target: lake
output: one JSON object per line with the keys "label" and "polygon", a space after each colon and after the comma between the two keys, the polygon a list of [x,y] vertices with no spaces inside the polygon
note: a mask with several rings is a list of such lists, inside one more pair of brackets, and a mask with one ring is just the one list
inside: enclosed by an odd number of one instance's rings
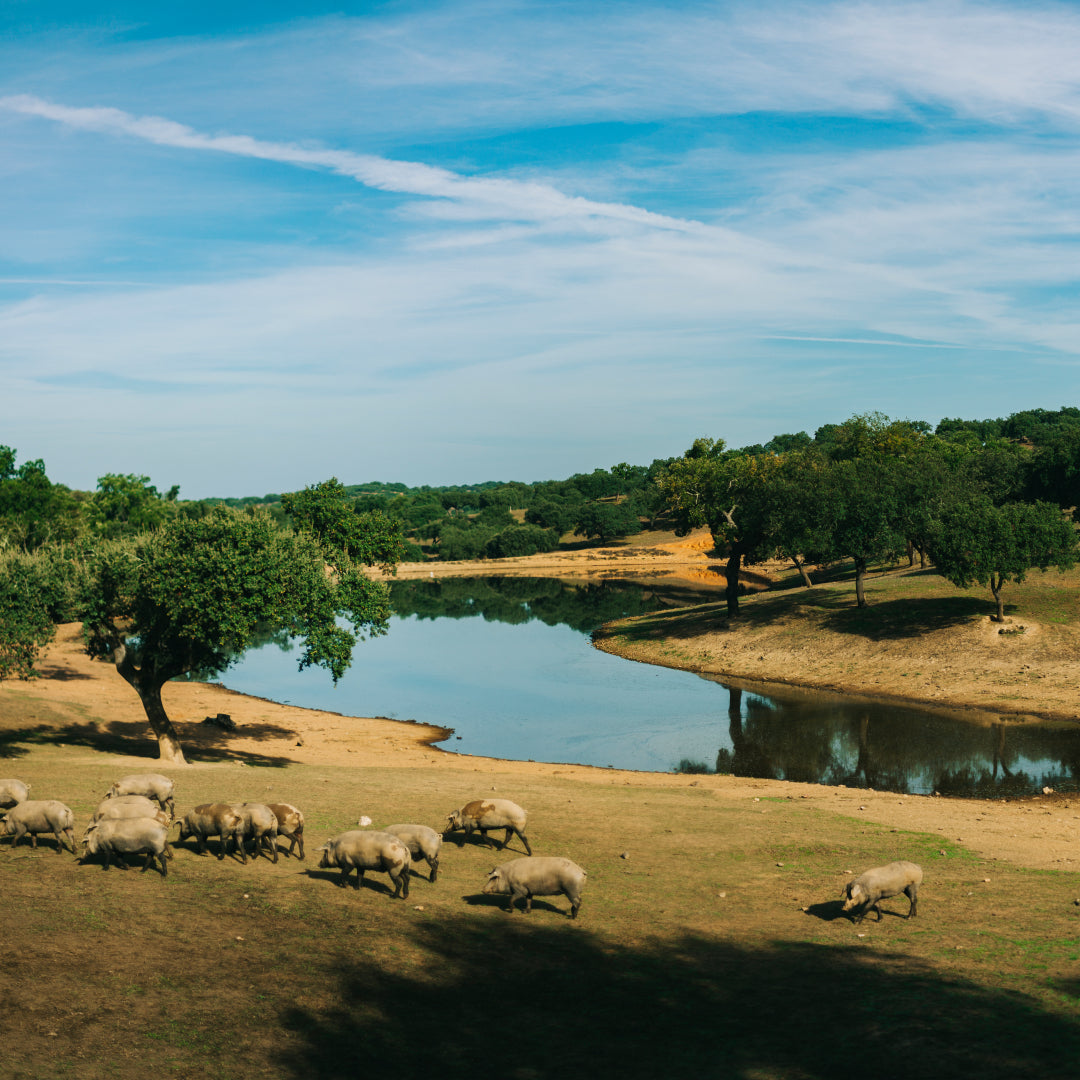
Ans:
{"label": "lake", "polygon": [[708,771],[920,793],[972,795],[1022,794],[1042,789],[1076,790],[1080,766],[1080,726],[1007,723],[980,725],[952,714],[775,687],[730,686],[715,678],[636,663],[593,649],[588,634],[608,619],[702,599],[662,585],[649,588],[613,581],[576,587],[554,579],[489,578],[394,582],[392,590],[395,613],[388,635],[358,644],[351,669],[335,688],[324,670],[297,671],[297,651],[270,645],[251,650],[220,680],[232,689],[274,700],[351,715],[414,720],[454,729],[443,749],[486,756],[653,771]]}

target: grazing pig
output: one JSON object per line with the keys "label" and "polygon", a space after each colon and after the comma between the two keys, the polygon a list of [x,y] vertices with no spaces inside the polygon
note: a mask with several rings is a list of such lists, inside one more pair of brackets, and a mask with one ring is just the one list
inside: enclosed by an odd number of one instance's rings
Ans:
{"label": "grazing pig", "polygon": [[144,817],[157,819],[162,824],[168,826],[171,821],[170,816],[160,808],[156,801],[143,796],[134,795],[102,799],[91,818],[91,825],[101,820]]}
{"label": "grazing pig", "polygon": [[[463,829],[467,836],[477,829],[485,840],[488,831],[494,829],[506,829],[502,848],[506,847],[512,834],[517,835],[524,845],[527,853],[531,856],[531,847],[525,835],[526,821],[526,812],[517,804],[505,799],[474,800],[449,815],[443,831],[444,836],[457,829]],[[496,847],[500,846],[492,839]]]}
{"label": "grazing pig", "polygon": [[298,808],[290,804],[276,803],[267,805],[277,818],[278,826],[277,835],[287,837],[291,842],[286,855],[292,855],[295,847],[299,845],[299,859],[303,860],[305,856],[303,835],[304,829],[304,815]]}
{"label": "grazing pig", "polygon": [[493,869],[483,888],[483,894],[508,894],[510,898],[507,910],[513,911],[515,901],[521,897],[525,898],[524,912],[530,913],[533,896],[564,894],[571,902],[570,917],[576,919],[581,903],[581,894],[586,882],[586,871],[566,857],[519,857]]}
{"label": "grazing pig", "polygon": [[846,884],[843,893],[845,900],[842,908],[846,912],[861,906],[862,910],[852,919],[860,923],[870,909],[877,912],[877,921],[883,921],[878,901],[903,893],[909,898],[910,904],[907,919],[917,915],[917,891],[923,880],[923,872],[919,866],[907,861],[897,861],[886,865],[868,870]]}
{"label": "grazing pig", "polygon": [[127,795],[142,795],[155,800],[162,809],[167,809],[171,817],[174,813],[174,781],[160,774],[151,773],[127,776],[115,782],[105,797],[112,798]]}
{"label": "grazing pig", "polygon": [[67,838],[72,853],[77,855],[73,828],[74,817],[70,808],[57,800],[26,800],[17,804],[9,810],[5,819],[0,824],[3,834],[13,836],[12,849],[18,843],[22,836],[30,834],[32,850],[37,847],[37,834],[52,832],[56,837],[58,855],[64,846],[63,837]]}
{"label": "grazing pig", "polygon": [[361,889],[365,872],[371,870],[387,872],[395,885],[394,897],[408,898],[411,857],[407,846],[395,836],[382,831],[352,830],[331,839],[320,849],[322,855],[319,866],[324,869],[334,867],[341,867],[342,875],[338,885],[345,887],[352,869],[357,871],[357,890]]}
{"label": "grazing pig", "polygon": [[194,810],[174,822],[179,828],[178,843],[192,836],[196,838],[199,854],[205,854],[207,850],[207,837],[217,835],[220,839],[219,860],[223,860],[227,849],[227,837],[233,837],[243,862],[247,861],[242,839],[243,819],[229,804],[217,803],[197,805]]}
{"label": "grazing pig", "polygon": [[423,858],[430,867],[429,881],[436,882],[439,860],[442,843],[442,837],[439,833],[427,826],[416,824],[397,824],[385,827],[384,831],[398,837],[409,849],[411,858],[415,861]]}
{"label": "grazing pig", "polygon": [[239,804],[233,804],[232,809],[243,819],[242,831],[238,835],[242,848],[250,837],[254,842],[253,857],[257,859],[261,850],[268,850],[275,864],[278,860],[276,838],[278,830],[278,819],[273,810],[265,804],[246,802]]}
{"label": "grazing pig", "polygon": [[0,779],[0,809],[8,809],[27,799],[30,785],[16,779]]}
{"label": "grazing pig", "polygon": [[125,856],[131,854],[145,854],[143,873],[148,869],[156,857],[160,862],[161,873],[163,877],[167,876],[167,859],[173,857],[168,841],[168,825],[151,818],[123,818],[119,819],[104,819],[90,826],[84,839],[85,850],[80,862],[86,862],[89,856],[100,855],[104,858],[104,870],[108,869],[113,855],[123,870],[128,868]]}

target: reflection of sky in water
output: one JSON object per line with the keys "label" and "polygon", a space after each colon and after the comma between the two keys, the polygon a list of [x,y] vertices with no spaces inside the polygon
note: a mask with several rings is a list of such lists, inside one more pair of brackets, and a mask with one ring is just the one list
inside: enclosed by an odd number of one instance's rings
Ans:
{"label": "reflection of sky in water", "polygon": [[[858,703],[846,705],[805,695],[782,701],[743,693],[736,725],[729,720],[729,692],[721,684],[689,673],[636,663],[593,649],[585,635],[564,625],[549,626],[539,621],[512,624],[480,619],[393,617],[388,635],[357,645],[352,667],[336,688],[322,669],[297,672],[295,657],[272,646],[250,652],[221,678],[229,688],[279,701],[351,715],[410,719],[453,728],[456,736],[443,744],[445,749],[504,758],[576,763],[668,772],[684,759],[714,767],[719,752],[727,756],[725,772],[928,792],[952,783],[957,793],[971,793],[970,780],[993,771],[994,731],[913,709]],[[1022,724],[1008,729],[1004,764],[1030,788],[1042,785],[1044,777],[1066,777],[1074,771],[1059,761],[1080,762],[1080,729],[1062,733]]]}
{"label": "reflection of sky in water", "polygon": [[688,673],[633,663],[592,648],[586,636],[565,626],[548,626],[536,621],[515,625],[479,620],[393,618],[389,635],[357,645],[352,668],[335,688],[322,670],[296,673],[295,662],[273,647],[253,651],[221,678],[230,688],[276,700],[353,715],[377,715],[422,721],[454,728],[458,737],[443,744],[447,749],[506,758],[577,762],[634,769],[668,771],[684,757],[712,763],[727,731],[727,692]]}

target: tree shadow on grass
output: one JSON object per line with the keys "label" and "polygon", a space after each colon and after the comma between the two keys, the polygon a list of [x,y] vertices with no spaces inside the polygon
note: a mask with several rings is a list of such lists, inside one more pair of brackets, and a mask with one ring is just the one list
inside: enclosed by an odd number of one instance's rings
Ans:
{"label": "tree shadow on grass", "polygon": [[[159,747],[146,722],[111,721],[102,722],[55,724],[40,724],[31,727],[0,729],[0,759],[13,759],[26,756],[34,746],[53,745],[73,746],[124,756],[158,759]],[[266,767],[286,767],[292,763],[289,757],[236,750],[228,746],[231,734],[217,730],[211,732],[199,732],[197,739],[181,739],[185,754],[189,761],[216,762],[238,761],[245,764]],[[270,724],[250,724],[238,729],[237,736],[256,741],[278,741],[296,734],[293,730]]]}
{"label": "tree shadow on grass", "polygon": [[819,599],[819,606],[829,610],[822,621],[823,627],[834,632],[863,637],[874,641],[912,638],[970,623],[974,618],[995,614],[996,606],[988,600],[968,595],[887,600],[859,609],[849,600],[833,595],[825,595]]}
{"label": "tree shadow on grass", "polygon": [[406,967],[393,958],[343,953],[323,1011],[292,1005],[278,1019],[293,1035],[293,1051],[277,1061],[280,1070],[305,1080],[343,1080],[387,1070],[396,1077],[466,1078],[484,1075],[520,1080],[606,1075],[628,1078],[768,1077],[830,1080],[847,1075],[1000,1078],[1073,1075],[1080,1046],[1080,1023],[1049,1011],[1032,998],[944,975],[922,962],[851,947],[772,943],[753,948],[693,934],[634,947],[594,937],[582,926],[537,910],[530,916],[492,912],[482,921],[458,917],[416,924],[415,935],[426,954],[421,963]]}

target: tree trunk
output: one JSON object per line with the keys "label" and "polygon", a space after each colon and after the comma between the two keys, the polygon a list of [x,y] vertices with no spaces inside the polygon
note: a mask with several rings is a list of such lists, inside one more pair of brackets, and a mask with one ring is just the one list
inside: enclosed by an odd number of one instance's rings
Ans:
{"label": "tree trunk", "polygon": [[725,594],[727,605],[727,611],[729,618],[736,618],[739,613],[739,575],[741,564],[741,551],[734,547],[729,557],[725,568],[726,586]]}
{"label": "tree trunk", "polygon": [[183,765],[187,764],[177,733],[168,716],[161,700],[161,687],[157,685],[145,688],[136,687],[150,724],[159,742],[159,759],[174,765]]}
{"label": "tree trunk", "polygon": [[805,587],[812,587],[813,583],[800,559],[798,555],[792,555],[792,560],[799,573]]}
{"label": "tree trunk", "polygon": [[1002,575],[997,575],[991,574],[989,580],[989,586],[997,604],[997,609],[996,613],[991,620],[1000,623],[1004,623],[1003,599],[1001,592],[1003,584]]}
{"label": "tree trunk", "polygon": [[161,699],[161,690],[166,679],[149,676],[134,665],[124,645],[120,645],[114,653],[114,661],[118,672],[137,693],[142,703],[150,725],[159,742],[159,760],[176,765],[187,765],[177,733],[166,712]]}
{"label": "tree trunk", "polygon": [[857,607],[862,608],[868,606],[865,598],[864,583],[866,568],[866,559],[856,556],[854,561],[856,573],[856,589]]}

